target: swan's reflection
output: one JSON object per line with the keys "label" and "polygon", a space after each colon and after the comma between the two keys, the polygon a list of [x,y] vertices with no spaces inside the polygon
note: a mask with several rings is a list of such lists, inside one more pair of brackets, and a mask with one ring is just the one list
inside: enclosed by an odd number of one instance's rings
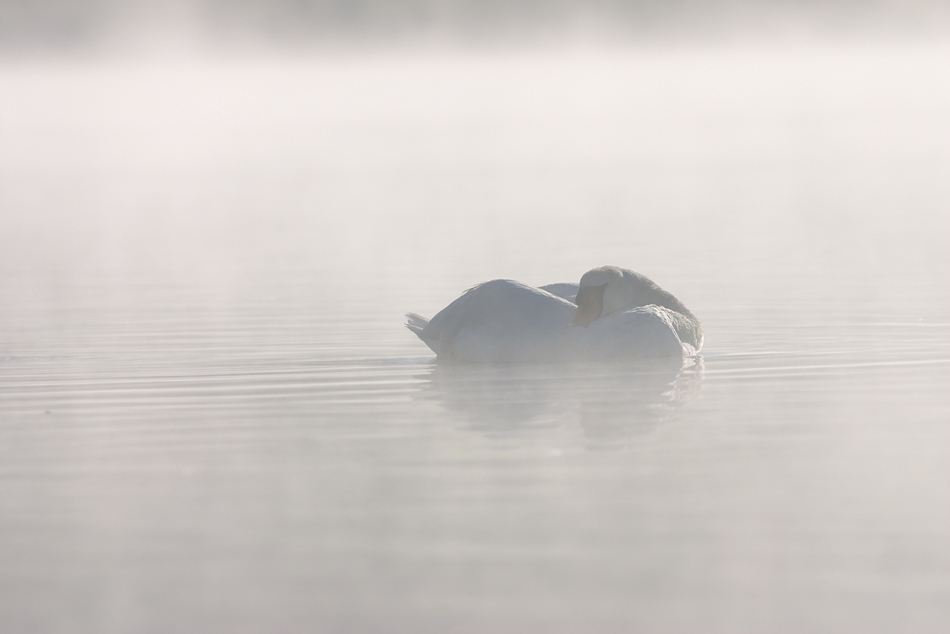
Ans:
{"label": "swan's reflection", "polygon": [[432,369],[422,393],[422,397],[436,401],[455,419],[471,429],[490,436],[513,436],[533,430],[546,430],[580,426],[588,448],[621,448],[634,438],[650,433],[696,393],[702,382],[703,368],[701,356],[684,359],[663,359],[634,365],[606,364],[436,364]]}

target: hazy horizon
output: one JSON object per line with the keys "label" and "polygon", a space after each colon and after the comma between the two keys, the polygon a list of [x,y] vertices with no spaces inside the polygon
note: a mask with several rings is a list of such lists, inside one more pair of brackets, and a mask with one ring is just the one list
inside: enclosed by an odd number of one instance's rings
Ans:
{"label": "hazy horizon", "polygon": [[740,38],[877,37],[945,38],[950,32],[950,5],[932,0],[899,3],[881,2],[795,2],[786,0],[714,1],[683,0],[669,3],[612,0],[543,2],[530,0],[512,2],[463,0],[361,0],[357,1],[319,0],[264,2],[260,0],[179,0],[174,2],[101,0],[96,2],[0,0],[0,53],[31,53],[49,51],[125,50],[153,46],[198,45],[304,47],[338,44],[361,45],[387,43],[435,42],[445,44],[540,43],[582,41],[630,42],[727,40]]}

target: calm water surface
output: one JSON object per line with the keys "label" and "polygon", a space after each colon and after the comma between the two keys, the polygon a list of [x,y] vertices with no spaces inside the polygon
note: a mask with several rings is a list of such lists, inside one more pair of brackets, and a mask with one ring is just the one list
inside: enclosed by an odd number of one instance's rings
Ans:
{"label": "calm water surface", "polygon": [[[5,61],[0,65],[0,478],[0,624],[6,632],[946,632],[950,617],[950,57],[945,46],[848,47],[345,55],[300,59]],[[405,310],[431,316],[471,284],[501,276],[536,284],[575,280],[603,263],[634,268],[678,295],[706,324],[706,348],[683,365],[442,366],[402,324]]]}

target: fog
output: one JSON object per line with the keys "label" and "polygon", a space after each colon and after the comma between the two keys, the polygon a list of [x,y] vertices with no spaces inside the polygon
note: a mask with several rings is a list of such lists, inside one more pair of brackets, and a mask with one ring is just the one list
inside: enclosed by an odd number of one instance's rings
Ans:
{"label": "fog", "polygon": [[[12,632],[211,632],[946,631],[950,625],[950,257],[950,44],[944,3],[630,2],[12,2],[0,1],[0,630]],[[699,351],[650,360],[617,345],[623,357],[546,363],[472,363],[440,357],[404,325],[409,311],[429,320],[474,285],[502,277],[530,285],[577,284],[586,271],[607,264],[639,271],[673,294],[702,322],[706,341]],[[518,337],[485,342],[503,351],[542,331],[531,324]]]}
{"label": "fog", "polygon": [[249,46],[308,49],[332,46],[418,45],[424,43],[479,45],[516,45],[570,42],[719,41],[740,38],[887,37],[944,38],[950,26],[950,12],[945,3],[934,0],[916,0],[905,2],[799,2],[788,0],[738,0],[652,2],[641,0],[514,0],[302,0],[271,2],[256,0],[177,0],[165,3],[152,0],[3,0],[0,4],[0,51],[117,51],[166,50],[184,46],[224,47],[232,51]]}

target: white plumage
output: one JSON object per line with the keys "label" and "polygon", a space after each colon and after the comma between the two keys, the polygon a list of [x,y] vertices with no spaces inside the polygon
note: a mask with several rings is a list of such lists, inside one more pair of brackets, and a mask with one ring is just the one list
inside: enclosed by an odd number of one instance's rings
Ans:
{"label": "white plumage", "polygon": [[[619,360],[694,355],[702,345],[702,329],[697,319],[681,302],[642,275],[614,267],[602,267],[585,273],[579,285],[564,283],[534,288],[512,280],[492,280],[469,289],[430,320],[410,312],[407,325],[439,358],[478,362],[520,362],[589,360]],[[589,321],[579,316],[587,313]]]}

